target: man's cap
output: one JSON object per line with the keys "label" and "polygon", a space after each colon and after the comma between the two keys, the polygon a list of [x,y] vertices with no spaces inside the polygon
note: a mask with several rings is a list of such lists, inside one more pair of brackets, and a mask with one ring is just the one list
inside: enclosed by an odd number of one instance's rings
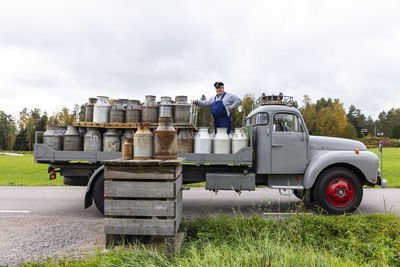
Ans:
{"label": "man's cap", "polygon": [[224,85],[224,83],[222,82],[215,82],[214,87],[216,88],[225,86]]}

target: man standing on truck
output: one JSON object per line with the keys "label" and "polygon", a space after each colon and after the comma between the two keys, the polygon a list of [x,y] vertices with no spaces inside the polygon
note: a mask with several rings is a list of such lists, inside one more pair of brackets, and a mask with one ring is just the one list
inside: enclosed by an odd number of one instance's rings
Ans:
{"label": "man standing on truck", "polygon": [[238,107],[242,102],[242,100],[236,96],[232,94],[228,93],[224,91],[224,83],[220,82],[215,82],[214,86],[216,90],[216,96],[212,97],[208,100],[204,101],[200,100],[194,100],[193,103],[202,106],[211,106],[211,111],[213,118],[215,134],[217,129],[218,128],[227,128],[227,133],[230,134],[231,128],[231,120],[230,118],[234,109]]}

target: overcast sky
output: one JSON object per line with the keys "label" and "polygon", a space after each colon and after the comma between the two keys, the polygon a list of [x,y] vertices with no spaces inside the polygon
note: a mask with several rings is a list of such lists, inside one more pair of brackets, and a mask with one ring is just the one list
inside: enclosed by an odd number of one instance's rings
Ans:
{"label": "overcast sky", "polygon": [[104,95],[114,98],[144,99],[146,93],[160,96],[188,95],[190,99],[198,98],[203,94],[209,97],[216,93],[212,85],[216,81],[224,81],[226,91],[242,96],[247,92],[259,96],[262,92],[291,94],[301,103],[302,96],[307,93],[314,101],[322,97],[340,98],[347,108],[352,103],[366,114],[376,118],[380,111],[400,106],[400,1],[319,1],[148,1],[32,1],[8,1],[0,0],[0,110],[16,115],[23,107],[47,110],[49,114],[64,106],[72,108],[74,103],[85,103],[89,97]]}

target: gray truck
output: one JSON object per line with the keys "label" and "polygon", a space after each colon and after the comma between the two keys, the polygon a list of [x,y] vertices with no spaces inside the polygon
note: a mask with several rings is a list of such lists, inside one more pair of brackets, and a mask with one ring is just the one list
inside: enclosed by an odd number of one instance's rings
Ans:
{"label": "gray truck", "polygon": [[[221,190],[250,191],[261,185],[287,192],[291,191],[300,199],[313,204],[332,214],[349,213],[355,211],[362,201],[364,185],[386,187],[388,182],[380,177],[378,156],[368,150],[362,142],[347,139],[317,136],[310,136],[300,111],[289,104],[291,99],[280,96],[263,96],[256,101],[252,111],[246,118],[244,128],[250,138],[250,146],[243,148],[235,154],[204,154],[186,153],[177,155],[186,159],[183,168],[183,184],[205,182],[206,189],[216,191]],[[87,208],[92,205],[93,201],[100,212],[104,213],[104,168],[101,164],[102,160],[121,158],[121,152],[89,152],[55,151],[45,144],[35,143],[34,148],[35,162],[49,164],[48,172],[52,180],[58,172],[64,178],[64,184],[87,186],[83,207]]]}

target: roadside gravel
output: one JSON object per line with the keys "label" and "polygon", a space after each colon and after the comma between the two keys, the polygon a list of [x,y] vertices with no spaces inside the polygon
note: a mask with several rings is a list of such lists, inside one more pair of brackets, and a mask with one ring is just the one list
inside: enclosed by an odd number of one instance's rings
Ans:
{"label": "roadside gravel", "polygon": [[0,265],[6,265],[15,266],[20,262],[44,260],[47,257],[62,257],[64,256],[78,259],[88,254],[94,253],[99,249],[104,249],[104,227],[102,218],[85,218],[61,216],[44,216],[23,215],[8,215],[0,217]]}

